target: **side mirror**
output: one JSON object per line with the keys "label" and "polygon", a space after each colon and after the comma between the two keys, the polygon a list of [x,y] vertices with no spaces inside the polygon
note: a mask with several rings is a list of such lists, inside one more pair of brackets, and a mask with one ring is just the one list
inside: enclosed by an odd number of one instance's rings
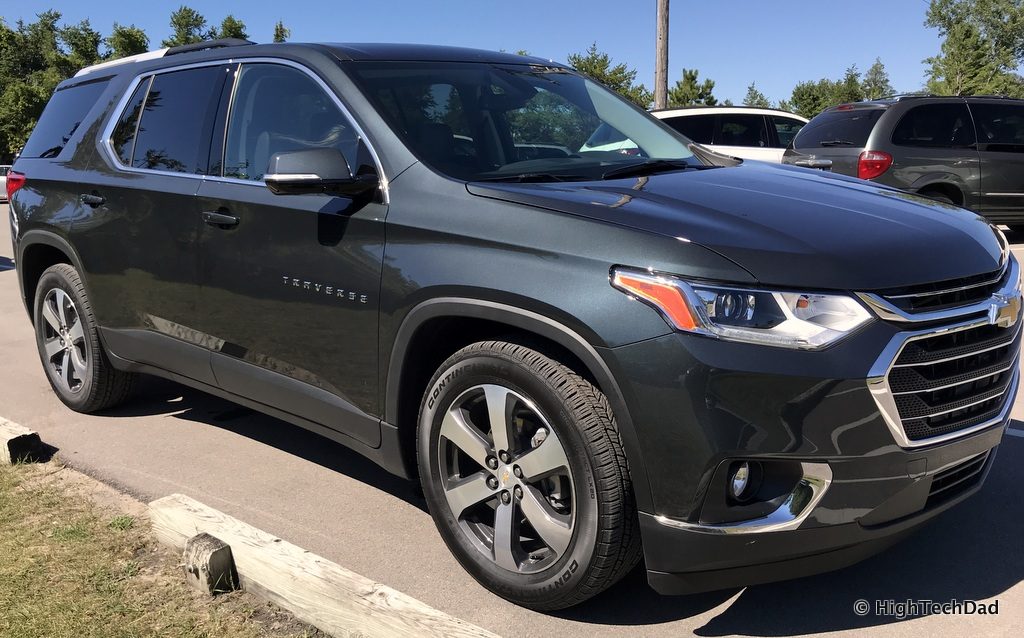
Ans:
{"label": "side mirror", "polygon": [[379,186],[379,177],[375,175],[353,175],[346,159],[339,150],[331,148],[317,148],[277,153],[271,157],[264,179],[266,185],[275,195],[316,194],[325,194],[349,196],[356,196],[375,189]]}

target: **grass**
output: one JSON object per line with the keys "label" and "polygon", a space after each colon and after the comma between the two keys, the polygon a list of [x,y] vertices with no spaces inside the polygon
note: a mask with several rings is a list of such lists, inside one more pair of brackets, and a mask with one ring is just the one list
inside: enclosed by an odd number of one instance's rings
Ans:
{"label": "grass", "polygon": [[266,636],[305,636],[320,635],[279,610],[239,592],[211,599],[187,588],[176,557],[150,540],[148,522],[115,512],[104,511],[58,481],[46,481],[44,475],[60,468],[52,463],[42,466],[26,465],[0,466],[0,638],[112,638],[146,636],[197,638],[260,638]]}

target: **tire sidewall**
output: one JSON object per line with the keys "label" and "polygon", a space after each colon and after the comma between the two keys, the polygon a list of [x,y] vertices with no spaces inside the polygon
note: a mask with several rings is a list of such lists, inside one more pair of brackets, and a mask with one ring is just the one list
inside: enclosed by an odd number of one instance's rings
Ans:
{"label": "tire sidewall", "polygon": [[[417,439],[420,476],[427,502],[441,536],[464,568],[480,582],[500,595],[520,603],[543,602],[559,597],[559,592],[571,592],[585,577],[595,552],[600,514],[591,455],[581,432],[556,389],[521,362],[494,355],[473,353],[451,358],[432,379],[421,405]],[[568,549],[558,561],[544,571],[532,574],[513,573],[500,567],[479,551],[465,535],[448,505],[440,484],[438,461],[439,432],[443,416],[456,398],[466,390],[480,384],[496,384],[509,388],[531,401],[548,422],[564,448],[573,475],[575,520],[573,538]]]}
{"label": "tire sidewall", "polygon": [[[58,270],[46,270],[40,279],[36,289],[34,313],[35,335],[37,348],[47,379],[58,398],[72,409],[80,410],[89,404],[97,376],[97,354],[98,350],[94,327],[90,316],[79,292],[70,280]],[[44,332],[46,321],[42,314],[42,308],[47,294],[58,287],[73,299],[83,329],[85,350],[88,356],[86,378],[82,380],[82,388],[77,392],[71,393],[65,389],[55,374],[46,356],[44,345]]]}

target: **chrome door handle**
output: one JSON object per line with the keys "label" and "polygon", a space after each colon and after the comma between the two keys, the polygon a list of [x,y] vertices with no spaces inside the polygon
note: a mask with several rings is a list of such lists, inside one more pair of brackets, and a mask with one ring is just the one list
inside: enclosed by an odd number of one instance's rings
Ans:
{"label": "chrome door handle", "polygon": [[223,228],[228,228],[236,226],[239,222],[239,218],[235,216],[226,213],[215,211],[204,211],[202,214],[202,218],[204,222],[212,226]]}

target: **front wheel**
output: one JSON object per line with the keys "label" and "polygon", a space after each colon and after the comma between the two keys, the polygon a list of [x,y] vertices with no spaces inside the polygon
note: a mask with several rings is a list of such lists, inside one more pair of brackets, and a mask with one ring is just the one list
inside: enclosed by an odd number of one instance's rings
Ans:
{"label": "front wheel", "polygon": [[492,340],[467,346],[445,361],[431,380],[421,406],[418,430],[419,471],[430,511],[442,537],[461,564],[487,589],[513,602],[535,609],[551,610],[573,606],[611,586],[638,562],[640,549],[639,532],[629,475],[614,417],[603,393],[565,366],[526,346]]}

